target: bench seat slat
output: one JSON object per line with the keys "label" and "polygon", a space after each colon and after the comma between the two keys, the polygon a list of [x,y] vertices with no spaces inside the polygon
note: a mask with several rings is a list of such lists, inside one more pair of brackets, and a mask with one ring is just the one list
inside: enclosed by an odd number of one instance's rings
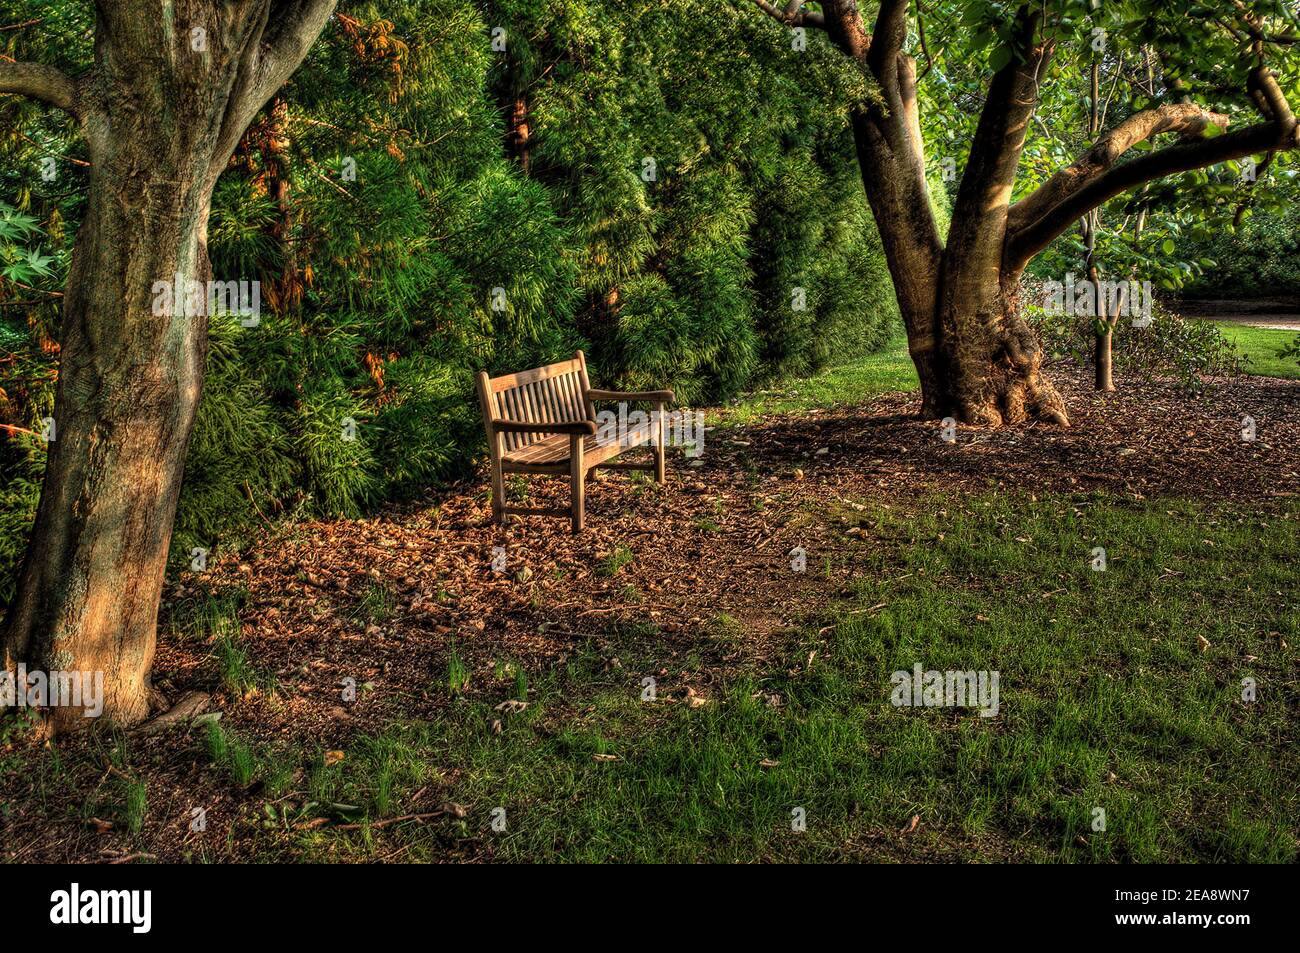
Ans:
{"label": "bench seat slat", "polygon": [[[542,435],[542,439],[518,450],[505,454],[503,461],[507,463],[536,464],[546,464],[566,462],[570,459],[570,437],[566,435]],[[653,440],[653,426],[649,423],[628,429],[625,444],[615,440],[603,445],[595,435],[585,437],[583,445],[583,462],[588,468],[609,459],[630,448],[645,445]]]}

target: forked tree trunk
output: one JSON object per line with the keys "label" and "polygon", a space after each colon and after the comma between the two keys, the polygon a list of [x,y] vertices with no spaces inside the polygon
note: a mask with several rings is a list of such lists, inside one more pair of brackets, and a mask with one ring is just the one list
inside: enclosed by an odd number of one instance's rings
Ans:
{"label": "forked tree trunk", "polygon": [[843,51],[866,66],[879,82],[882,101],[861,107],[852,117],[855,144],[866,193],[881,239],[922,392],[921,416],[993,425],[1037,417],[1064,424],[1069,422],[1060,396],[1041,371],[1043,354],[1036,335],[1019,313],[1018,284],[1021,270],[1005,264],[1004,240],[1010,194],[1034,98],[1035,70],[1048,51],[1032,45],[1033,23],[1024,26],[1025,62],[999,70],[989,95],[1007,103],[1005,110],[985,110],[978,128],[970,166],[964,175],[946,242],[939,235],[928,190],[916,92],[915,62],[899,52],[906,29],[906,4],[896,5],[894,14],[878,23],[875,37],[867,37],[853,4],[836,4],[825,7],[827,32]]}
{"label": "forked tree trunk", "polygon": [[[1110,199],[1146,182],[1258,153],[1300,148],[1300,126],[1277,80],[1263,62],[1263,41],[1257,40],[1247,88],[1265,120],[1241,130],[1210,136],[1208,128],[1226,129],[1230,118],[1185,101],[1141,109],[1098,137],[1083,156],[1057,171],[1012,206],[1022,148],[1046,77],[1056,33],[1042,4],[1019,3],[1006,31],[999,30],[999,61],[985,97],[945,240],[939,237],[929,199],[917,106],[915,64],[903,51],[909,35],[910,0],[878,0],[874,27],[867,31],[859,0],[822,0],[812,9],[802,0],[753,0],[762,13],[789,27],[824,29],[835,46],[877,82],[870,99],[852,105],[852,127],[865,189],[881,238],[921,386],[923,415],[991,425],[1035,418],[1068,426],[1065,404],[1042,370],[1044,355],[1036,335],[1019,311],[1018,283],[1025,266],[1075,222]],[[1164,133],[1178,133],[1179,142],[1121,163],[1127,151]],[[921,48],[928,56],[918,4],[917,27]]]}
{"label": "forked tree trunk", "polygon": [[[54,90],[13,87],[72,111],[88,142],[92,168],[86,217],[78,234],[65,295],[54,430],[38,512],[2,640],[5,667],[103,673],[104,715],[121,725],[139,722],[147,713],[147,679],[155,648],[156,617],[186,451],[200,395],[206,345],[208,295],[201,294],[185,307],[190,280],[206,288],[210,275],[206,236],[211,191],[245,127],[268,97],[282,84],[319,33],[335,4],[309,1],[271,4],[269,0],[172,0],[168,2],[100,5],[94,68],[77,82],[62,78]],[[48,711],[47,728],[56,733],[85,725],[83,710],[59,706]]]}

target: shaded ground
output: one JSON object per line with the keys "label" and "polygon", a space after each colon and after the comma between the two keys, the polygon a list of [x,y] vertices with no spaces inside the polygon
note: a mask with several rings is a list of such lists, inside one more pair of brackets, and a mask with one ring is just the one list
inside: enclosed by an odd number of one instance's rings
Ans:
{"label": "shaded ground", "polygon": [[[721,410],[699,466],[675,460],[667,487],[609,474],[588,490],[588,532],[574,538],[559,519],[492,527],[483,481],[364,521],[317,521],[282,527],[241,557],[220,558],[204,575],[185,574],[167,593],[154,682],[170,702],[191,689],[213,692],[224,729],[268,749],[307,747],[325,762],[394,719],[436,720],[463,698],[487,704],[508,727],[515,701],[534,697],[537,685],[579,668],[615,685],[655,672],[659,700],[688,707],[716,700],[728,684],[788,666],[806,633],[853,584],[878,579],[881,567],[846,554],[845,540],[872,534],[853,515],[880,506],[904,523],[929,517],[937,490],[956,505],[976,494],[1098,494],[1135,501],[1169,498],[1230,504],[1266,514],[1284,508],[1300,489],[1300,385],[1261,377],[1225,381],[1208,400],[1191,401],[1157,383],[1097,396],[1080,372],[1057,368],[1074,425],[1066,431],[1033,425],[989,431],[960,428],[953,443],[942,441],[938,423],[914,420],[915,395],[891,392],[861,406],[773,415],[743,426],[727,424],[747,413]],[[318,817],[276,814],[288,802],[304,808],[302,768],[247,773],[235,788],[210,767],[213,741],[182,728],[155,736],[104,736],[67,742],[57,764],[6,772],[0,855],[8,860],[239,857],[255,839],[260,856],[296,856],[292,832],[350,823],[345,803]],[[460,807],[442,800],[464,779],[464,765],[431,774],[387,814],[457,817]],[[849,855],[955,857],[970,846],[952,831],[943,845],[906,850],[888,836],[873,834]],[[588,700],[560,686],[537,731],[563,737],[567,717],[591,711]],[[564,481],[535,478],[510,489],[540,506],[566,499]],[[436,854],[448,859],[491,857],[482,837],[439,839]],[[197,806],[206,810],[207,830],[190,831],[184,821]],[[787,571],[796,546],[808,555],[810,572]],[[249,820],[269,812],[278,841]],[[997,837],[984,837],[982,857],[998,857]],[[1254,440],[1242,439],[1242,420],[1255,419]],[[342,697],[349,678],[359,689],[355,702]],[[147,813],[129,806],[147,797]]]}

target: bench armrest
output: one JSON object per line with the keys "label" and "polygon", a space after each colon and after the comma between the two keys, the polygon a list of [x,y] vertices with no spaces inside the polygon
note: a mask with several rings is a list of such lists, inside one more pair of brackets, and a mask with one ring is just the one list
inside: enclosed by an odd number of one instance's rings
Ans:
{"label": "bench armrest", "polygon": [[632,392],[628,392],[594,389],[590,389],[586,392],[589,399],[596,400],[658,401],[669,402],[674,401],[674,394],[672,390],[663,390]]}
{"label": "bench armrest", "polygon": [[595,431],[595,423],[591,421],[557,422],[548,423],[540,422],[525,422],[503,419],[491,421],[494,432],[536,433],[582,435],[593,435]]}

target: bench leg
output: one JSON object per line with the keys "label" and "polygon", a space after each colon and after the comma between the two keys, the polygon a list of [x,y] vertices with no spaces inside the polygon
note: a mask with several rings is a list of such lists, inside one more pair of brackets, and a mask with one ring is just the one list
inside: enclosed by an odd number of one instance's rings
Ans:
{"label": "bench leg", "polygon": [[507,516],[503,513],[504,501],[504,483],[502,469],[499,463],[494,461],[492,467],[492,520],[494,524],[504,525]]}
{"label": "bench leg", "polygon": [[584,526],[585,510],[585,474],[586,470],[583,457],[583,437],[574,434],[571,438],[571,502],[572,532],[576,534],[582,531]]}
{"label": "bench leg", "polygon": [[654,452],[655,456],[655,479],[658,484],[663,484],[666,479],[666,458],[665,421],[664,403],[655,404],[657,422],[655,426]]}

